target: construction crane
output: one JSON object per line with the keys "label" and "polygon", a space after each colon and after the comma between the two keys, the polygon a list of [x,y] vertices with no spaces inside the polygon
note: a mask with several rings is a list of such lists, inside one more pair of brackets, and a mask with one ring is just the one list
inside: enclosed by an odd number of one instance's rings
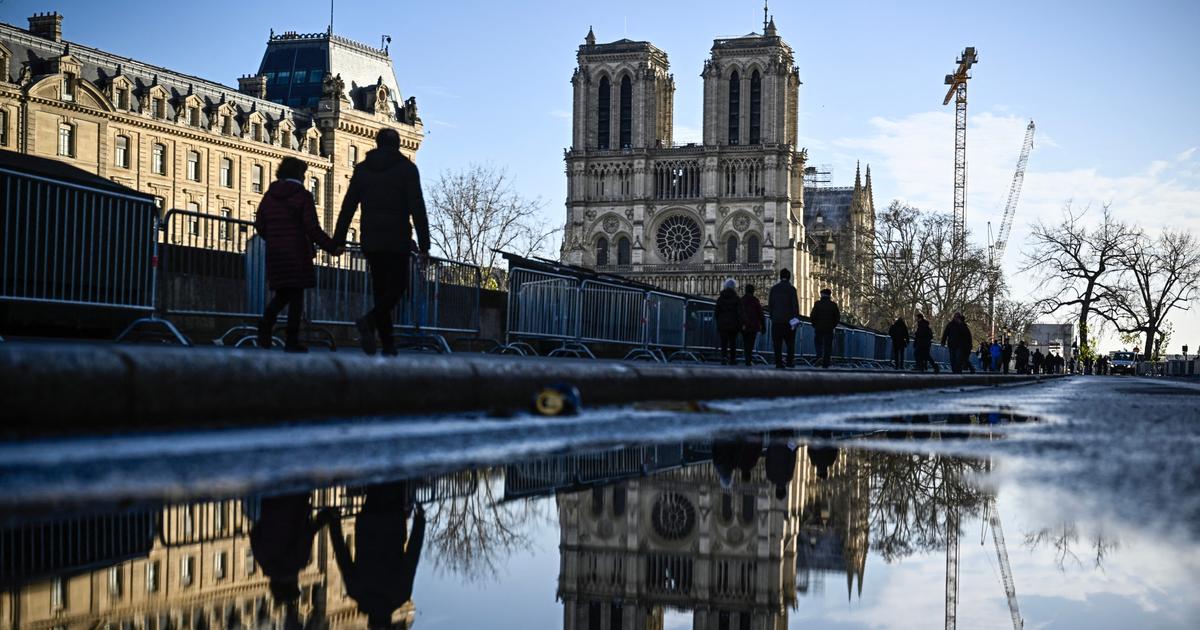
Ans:
{"label": "construction crane", "polygon": [[1022,148],[1018,158],[1002,220],[997,237],[992,242],[989,222],[989,285],[988,289],[989,301],[989,317],[991,338],[996,338],[995,323],[995,297],[998,290],[999,278],[999,267],[1007,245],[1017,204],[1020,196],[1029,156],[1033,147],[1035,125],[1032,119],[1027,126]]}
{"label": "construction crane", "polygon": [[957,61],[958,66],[955,72],[945,76],[945,84],[950,86],[944,99],[943,105],[948,105],[953,96],[956,104],[955,161],[954,166],[954,251],[956,258],[964,251],[966,202],[966,158],[967,84],[972,66],[978,61],[975,47],[966,47]]}
{"label": "construction crane", "polygon": [[994,496],[989,501],[986,508],[988,517],[987,521],[991,527],[999,565],[1001,570],[1001,577],[1013,623],[1014,630],[1022,630],[1023,622],[1019,612],[1018,604],[1003,532]]}

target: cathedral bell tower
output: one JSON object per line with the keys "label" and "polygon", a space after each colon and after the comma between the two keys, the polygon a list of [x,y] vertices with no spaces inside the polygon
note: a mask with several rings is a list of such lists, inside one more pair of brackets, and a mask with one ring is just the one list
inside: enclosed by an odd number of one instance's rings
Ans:
{"label": "cathedral bell tower", "polygon": [[674,79],[668,72],[669,64],[666,53],[647,42],[625,39],[598,45],[594,34],[590,28],[585,41],[577,51],[578,66],[571,79],[574,91],[573,132],[573,149],[577,151],[636,149],[670,145],[672,138]]}
{"label": "cathedral bell tower", "polygon": [[704,145],[796,145],[797,137],[799,76],[791,47],[780,38],[772,18],[764,23],[763,34],[751,33],[741,37],[715,40],[702,74],[704,81]]}

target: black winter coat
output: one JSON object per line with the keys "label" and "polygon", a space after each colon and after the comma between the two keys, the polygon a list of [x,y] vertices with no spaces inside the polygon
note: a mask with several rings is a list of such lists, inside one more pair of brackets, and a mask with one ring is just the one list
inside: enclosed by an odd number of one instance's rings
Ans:
{"label": "black winter coat", "polygon": [[769,295],[768,310],[773,324],[785,324],[793,318],[798,318],[800,314],[797,294],[795,288],[788,282],[782,280],[771,288]]}
{"label": "black winter coat", "polygon": [[892,340],[895,347],[902,348],[907,346],[909,341],[909,332],[906,323],[898,319],[889,329],[888,333]]}
{"label": "black winter coat", "polygon": [[266,241],[266,272],[269,286],[273,289],[290,288],[310,288],[316,286],[313,258],[315,254],[314,243],[331,253],[335,248],[334,242],[319,226],[312,194],[300,183],[288,180],[278,180],[273,182],[260,202],[254,223],[257,234]]}
{"label": "black winter coat", "polygon": [[742,325],[741,312],[741,301],[734,289],[725,287],[720,293],[715,305],[715,317],[718,330],[729,332],[740,330]]}
{"label": "black winter coat", "polygon": [[918,322],[916,331],[914,335],[914,346],[920,348],[928,348],[932,345],[933,337],[933,332],[928,320],[922,320]]}
{"label": "black winter coat", "polygon": [[835,302],[829,298],[823,297],[815,303],[810,313],[810,318],[814,329],[818,332],[831,332],[837,327],[840,322],[840,310]]}
{"label": "black winter coat", "polygon": [[342,204],[334,240],[344,244],[350,224],[358,206],[362,205],[361,230],[361,244],[364,252],[380,252],[407,253],[412,251],[412,231],[415,226],[420,251],[428,252],[430,248],[430,236],[418,169],[416,165],[399,152],[377,148],[367,153],[364,160],[356,166]]}
{"label": "black winter coat", "polygon": [[951,320],[945,327],[942,337],[942,343],[951,349],[964,350],[970,350],[973,345],[972,335],[968,326],[963,322],[956,320]]}

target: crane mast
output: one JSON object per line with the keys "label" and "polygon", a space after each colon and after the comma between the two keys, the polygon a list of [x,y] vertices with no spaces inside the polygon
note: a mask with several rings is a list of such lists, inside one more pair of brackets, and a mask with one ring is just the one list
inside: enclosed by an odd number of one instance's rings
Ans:
{"label": "crane mast", "polygon": [[970,69],[977,61],[976,48],[967,46],[957,61],[958,66],[954,73],[945,76],[945,84],[950,86],[942,103],[947,106],[954,97],[956,112],[954,176],[954,251],[956,258],[964,252],[965,240],[966,188],[967,179],[966,172],[967,82],[970,77]]}
{"label": "crane mast", "polygon": [[998,288],[1000,272],[1000,263],[1007,245],[1017,204],[1019,199],[1030,153],[1032,149],[1035,130],[1035,123],[1031,120],[1027,126],[1022,148],[1019,155],[998,235],[993,242],[989,229],[988,239],[989,247],[989,272],[988,285],[990,337],[996,339],[995,320],[995,299]]}

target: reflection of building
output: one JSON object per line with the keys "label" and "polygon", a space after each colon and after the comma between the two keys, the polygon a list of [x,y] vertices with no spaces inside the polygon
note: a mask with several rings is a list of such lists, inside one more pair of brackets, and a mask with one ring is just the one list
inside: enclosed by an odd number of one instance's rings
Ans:
{"label": "reflection of building", "polygon": [[[0,628],[111,628],[125,630],[152,630],[257,627],[267,623],[280,628],[283,612],[272,600],[266,576],[255,561],[249,538],[255,504],[232,500],[165,507],[151,519],[116,516],[99,519],[119,526],[106,528],[104,537],[90,536],[82,527],[57,525],[64,534],[50,543],[35,533],[51,526],[28,527],[24,544],[5,548],[70,558],[95,545],[108,546],[114,557],[106,563],[102,556],[88,557],[85,565],[73,566],[61,562],[45,567],[52,574],[0,592]],[[367,619],[347,596],[324,529],[315,537],[311,561],[299,574],[300,597],[298,611],[301,620],[317,621],[316,626],[365,628]],[[329,488],[313,492],[313,505],[342,505],[344,532],[353,537],[355,512],[361,500],[346,495],[342,488]],[[410,624],[416,611],[411,599],[392,616],[395,621]],[[148,548],[132,557],[125,548],[126,539],[142,540]]]}
{"label": "reflection of building", "polygon": [[857,592],[861,596],[869,534],[869,488],[867,472],[862,464],[860,454],[854,451],[809,447],[798,463],[799,470],[797,476],[804,479],[802,512],[797,552],[796,577],[797,589],[802,593],[823,588],[821,577],[830,574],[846,574],[847,596],[851,595],[852,583],[857,577]]}
{"label": "reflection of building", "polygon": [[840,484],[841,478],[849,478],[848,463],[834,464],[827,480],[819,479],[803,445],[798,448],[795,472],[782,500],[776,498],[774,485],[766,478],[762,459],[754,467],[748,483],[737,473],[729,491],[723,490],[712,463],[702,462],[611,485],[558,495],[561,561],[558,595],[564,605],[564,628],[570,630],[662,628],[664,609],[691,610],[695,629],[780,629],[786,627],[788,608],[796,605],[796,590],[807,591],[807,581],[797,589],[795,570],[800,563],[806,570],[824,570],[826,566],[805,566],[797,556],[797,543],[805,532],[840,543],[841,570],[858,574],[860,586],[866,551],[866,484]]}
{"label": "reflection of building", "polygon": [[272,33],[257,74],[240,78],[237,89],[62,40],[62,15],[44,14],[30,17],[28,30],[0,23],[0,148],[56,159],[157,197],[160,205],[249,220],[281,159],[289,155],[309,163],[307,187],[313,192],[323,225],[330,229],[354,165],[374,146],[374,135],[385,126],[400,131],[403,153],[413,157],[424,135],[414,100],[402,101],[387,48],[378,49],[330,34]]}
{"label": "reflection of building", "polygon": [[763,32],[715,40],[704,67],[703,140],[676,147],[672,120],[675,85],[666,53],[648,42],[625,40],[599,44],[591,31],[578,51],[573,81],[574,99],[572,143],[565,155],[568,184],[562,262],[618,273],[674,291],[712,295],[727,276],[766,287],[774,283],[781,268],[793,271],[802,304],[815,300],[812,276],[828,263],[826,254],[852,252],[855,235],[873,225],[868,187],[858,189],[852,215],[829,230],[821,226],[817,253],[805,235],[810,223],[803,182],[806,153],[797,146],[799,77],[792,48],[779,36],[773,20],[764,19]]}

